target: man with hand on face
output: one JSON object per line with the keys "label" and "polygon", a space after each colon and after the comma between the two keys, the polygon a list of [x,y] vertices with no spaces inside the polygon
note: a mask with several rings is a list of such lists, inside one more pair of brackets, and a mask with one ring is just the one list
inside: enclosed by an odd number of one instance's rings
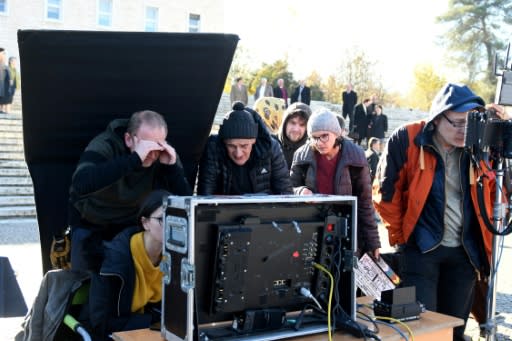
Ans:
{"label": "man with hand on face", "polygon": [[90,142],[81,156],[73,176],[70,191],[70,207],[69,218],[72,235],[71,261],[73,270],[96,270],[102,260],[102,240],[109,240],[126,227],[137,225],[137,212],[141,200],[154,189],[163,189],[177,195],[191,195],[192,191],[176,151],[167,142],[167,124],[161,115],[153,111],[145,110],[133,114],[130,119],[117,119],[112,121],[104,132],[98,135]]}
{"label": "man with hand on face", "polygon": [[240,195],[253,193],[270,194],[293,194],[286,163],[278,141],[271,136],[265,124],[257,112],[249,108],[245,108],[242,102],[235,102],[232,111],[225,116],[218,134],[210,136],[200,162],[197,191],[198,195]]}

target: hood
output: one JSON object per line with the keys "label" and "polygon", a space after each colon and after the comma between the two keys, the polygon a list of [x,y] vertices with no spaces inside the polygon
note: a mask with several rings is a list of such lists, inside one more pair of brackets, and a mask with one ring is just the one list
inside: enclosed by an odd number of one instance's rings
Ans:
{"label": "hood", "polygon": [[[194,184],[199,160],[210,131],[239,37],[229,34],[141,32],[36,30],[18,30],[18,37],[21,75],[24,143],[25,158],[33,181],[38,222],[43,250],[49,250],[52,236],[60,233],[67,225],[67,206],[71,177],[82,152],[91,139],[104,130],[113,119],[129,118],[133,112],[147,109],[155,111],[163,115],[169,127],[168,141],[177,150],[190,183]],[[48,270],[49,258],[43,253],[43,268]]]}
{"label": "hood", "polygon": [[[280,128],[279,127],[278,137],[280,141],[287,145],[294,144],[286,137],[286,125],[291,116],[297,113],[299,113],[307,122],[312,113],[311,108],[306,104],[300,102],[296,102],[292,104],[285,110]],[[295,143],[301,146],[308,137],[306,130],[304,137],[298,142]]]}
{"label": "hood", "polygon": [[471,89],[465,85],[450,83],[446,83],[437,94],[434,99],[431,106],[428,122],[430,122],[441,113],[450,110],[458,112],[464,112],[478,108],[482,108],[486,105],[482,98],[473,93]]}

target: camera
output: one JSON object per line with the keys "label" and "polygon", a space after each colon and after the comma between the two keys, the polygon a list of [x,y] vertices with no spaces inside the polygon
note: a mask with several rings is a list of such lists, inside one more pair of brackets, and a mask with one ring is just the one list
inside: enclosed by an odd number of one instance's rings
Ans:
{"label": "camera", "polygon": [[492,155],[512,159],[512,120],[502,120],[496,117],[495,113],[491,110],[481,111],[474,110],[469,112],[465,132],[465,148],[478,158],[484,153],[489,153]]}

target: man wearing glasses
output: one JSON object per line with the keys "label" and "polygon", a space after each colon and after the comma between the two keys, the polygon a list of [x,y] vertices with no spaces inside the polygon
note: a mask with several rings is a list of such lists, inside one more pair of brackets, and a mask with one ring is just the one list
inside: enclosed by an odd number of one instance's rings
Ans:
{"label": "man wearing glasses", "polygon": [[102,260],[102,241],[111,239],[124,228],[137,225],[137,213],[141,200],[154,189],[164,189],[176,195],[191,195],[192,191],[176,152],[166,141],[168,131],[166,122],[160,114],[153,111],[145,110],[133,114],[130,119],[116,119],[109,124],[106,130],[93,139],[82,154],[73,176],[70,191],[70,203],[69,220],[71,228],[71,258],[72,268],[78,270],[96,270]]}
{"label": "man wearing glasses", "polygon": [[313,113],[308,121],[307,127],[309,141],[295,152],[291,167],[290,176],[295,194],[304,195],[309,195],[314,193],[342,195],[353,195],[357,197],[358,250],[361,255],[366,252],[371,252],[375,258],[379,259],[379,250],[381,246],[371,198],[371,187],[369,167],[363,150],[352,142],[342,137],[342,130],[344,126],[344,119],[323,108]]}
{"label": "man wearing glasses", "polygon": [[[475,178],[485,175],[489,170],[484,167],[478,167],[471,162],[470,155],[464,150],[465,128],[468,112],[474,110],[485,110],[485,102],[466,86],[448,83],[438,93],[433,101],[428,119],[406,124],[396,130],[391,136],[380,160],[373,189],[374,203],[388,231],[390,244],[398,247],[402,255],[402,274],[404,286],[416,286],[417,299],[429,310],[455,316],[467,321],[471,306],[475,281],[478,276],[487,276],[489,272],[489,259],[492,237],[481,220],[476,194]],[[484,182],[485,202],[493,203],[494,175]],[[465,325],[454,329],[454,340],[463,340]],[[489,106],[503,119],[503,108],[496,105]]]}

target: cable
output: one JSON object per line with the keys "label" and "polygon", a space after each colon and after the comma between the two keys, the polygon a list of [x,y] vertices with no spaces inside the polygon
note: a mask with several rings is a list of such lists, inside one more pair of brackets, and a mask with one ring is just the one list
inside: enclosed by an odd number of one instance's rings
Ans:
{"label": "cable", "polygon": [[380,332],[380,331],[375,320],[376,319],[373,319],[368,315],[360,311],[357,311],[357,313],[361,315],[367,319],[367,321],[372,323],[374,327],[374,329],[375,330],[371,331],[377,334]]}
{"label": "cable", "polygon": [[322,311],[324,310],[323,308],[318,301],[307,288],[303,287],[301,287],[300,290],[300,294],[308,298],[312,299],[320,310]]}
{"label": "cable", "polygon": [[[390,323],[374,319],[368,316],[369,320],[369,321],[386,326],[396,331],[404,340],[409,341],[409,338],[405,335],[403,331],[401,330],[396,326]],[[363,318],[359,317],[364,320],[366,318]]]}
{"label": "cable", "polygon": [[409,334],[411,338],[411,341],[414,341],[414,336],[412,331],[408,325],[401,321],[397,319],[389,317],[381,316],[376,316],[374,317],[378,320],[386,320],[394,322],[399,324],[405,328]]}
{"label": "cable", "polygon": [[315,262],[312,262],[313,266],[322,271],[328,275],[330,279],[330,285],[328,303],[327,316],[328,314],[328,341],[332,341],[331,319],[331,309],[333,292],[334,284],[334,279],[331,273],[323,266]]}

